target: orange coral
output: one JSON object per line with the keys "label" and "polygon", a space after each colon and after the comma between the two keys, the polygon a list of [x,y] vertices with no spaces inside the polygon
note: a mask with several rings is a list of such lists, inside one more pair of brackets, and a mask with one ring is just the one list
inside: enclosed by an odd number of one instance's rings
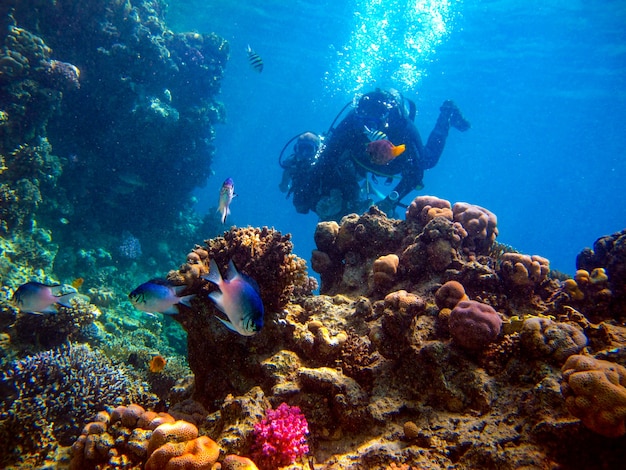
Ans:
{"label": "orange coral", "polygon": [[382,256],[375,260],[373,264],[373,281],[376,286],[385,286],[391,284],[395,279],[397,273],[399,262],[399,257],[394,254],[387,254],[389,255]]}
{"label": "orange coral", "polygon": [[399,291],[393,292],[387,295],[384,300],[386,306],[389,306],[395,309],[411,314],[419,313],[425,309],[425,303],[423,299],[417,295],[400,289]]}
{"label": "orange coral", "polygon": [[173,470],[177,469],[202,470],[209,470],[216,463],[220,453],[220,448],[213,440],[206,436],[201,436],[184,442],[172,443],[168,443],[155,450],[150,456],[145,465],[145,470]]}
{"label": "orange coral", "polygon": [[165,443],[186,441],[194,439],[198,436],[198,430],[196,426],[186,421],[179,420],[173,423],[163,423],[154,430],[149,442],[148,450],[148,454],[150,454],[158,448],[164,445]]}
{"label": "orange coral", "polygon": [[451,281],[445,282],[435,293],[435,302],[440,309],[447,308],[452,309],[461,301],[469,299],[462,284],[457,281]]}
{"label": "orange coral", "polygon": [[584,425],[591,430],[606,437],[619,437],[626,434],[626,368],[618,364],[581,355],[574,355],[569,357],[562,368],[564,382],[562,383],[561,388],[568,410],[575,416],[581,419]]}
{"label": "orange coral", "polygon": [[248,458],[235,455],[230,455],[226,456],[222,462],[222,470],[258,470],[258,468],[253,461]]}
{"label": "orange coral", "polygon": [[417,197],[413,200],[407,209],[406,214],[406,219],[409,220],[413,219],[418,221],[420,224],[425,225],[431,220],[437,217],[443,217],[451,221],[453,220],[453,214],[450,203],[449,201],[432,196],[425,195]]}

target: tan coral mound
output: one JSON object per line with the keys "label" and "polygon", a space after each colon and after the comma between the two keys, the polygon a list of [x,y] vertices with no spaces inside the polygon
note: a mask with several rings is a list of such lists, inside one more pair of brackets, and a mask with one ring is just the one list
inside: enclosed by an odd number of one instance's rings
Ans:
{"label": "tan coral mound", "polygon": [[618,364],[581,355],[572,355],[568,359],[562,368],[564,382],[561,386],[568,410],[575,416],[581,419],[585,426],[595,432],[607,437],[619,437],[626,434],[626,368]]}
{"label": "tan coral mound", "polygon": [[220,454],[219,446],[213,440],[206,436],[201,436],[184,442],[166,444],[158,448],[150,457],[146,463],[145,470],[174,470],[178,469],[193,470],[210,470],[217,461]]}

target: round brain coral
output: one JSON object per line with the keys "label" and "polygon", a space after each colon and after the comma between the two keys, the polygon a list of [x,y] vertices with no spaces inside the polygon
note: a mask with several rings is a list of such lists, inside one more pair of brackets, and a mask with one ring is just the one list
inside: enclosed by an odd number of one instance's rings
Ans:
{"label": "round brain coral", "polygon": [[594,432],[607,437],[619,437],[626,434],[626,368],[618,364],[581,355],[571,355],[562,367],[563,381],[561,388],[568,410],[575,416],[581,419],[584,425]]}
{"label": "round brain coral", "polygon": [[499,315],[491,306],[475,301],[468,300],[459,302],[454,308],[450,314],[449,321],[449,329],[454,342],[466,349],[474,351],[478,351],[484,349],[487,345],[495,340],[499,334],[502,326],[502,321]]}
{"label": "round brain coral", "polygon": [[186,441],[194,439],[198,436],[198,430],[196,426],[186,421],[179,420],[173,423],[163,423],[154,430],[149,442],[148,449],[148,454],[150,454],[158,448],[165,444],[172,441],[177,442]]}

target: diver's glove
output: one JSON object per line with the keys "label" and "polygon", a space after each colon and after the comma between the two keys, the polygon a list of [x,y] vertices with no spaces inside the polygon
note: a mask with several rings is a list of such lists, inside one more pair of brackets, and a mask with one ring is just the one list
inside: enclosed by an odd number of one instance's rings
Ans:
{"label": "diver's glove", "polygon": [[460,131],[464,132],[470,129],[471,125],[462,115],[459,109],[455,103],[450,100],[446,100],[440,108],[441,116],[447,118],[449,121],[450,125]]}

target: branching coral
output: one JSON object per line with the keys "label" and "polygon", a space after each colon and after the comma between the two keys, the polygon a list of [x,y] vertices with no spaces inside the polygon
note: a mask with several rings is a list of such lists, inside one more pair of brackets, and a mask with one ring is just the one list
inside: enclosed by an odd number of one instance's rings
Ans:
{"label": "branching coral", "polygon": [[[93,419],[98,411],[108,404],[121,403],[139,399],[149,401],[142,384],[130,379],[122,366],[114,364],[103,354],[84,345],[69,344],[60,348],[39,353],[14,362],[2,378],[3,386],[11,391],[11,395],[6,394],[2,404],[4,418],[0,424],[0,432],[3,437],[3,447],[19,441],[25,450],[41,450],[40,441],[54,437],[63,445],[68,445],[79,435],[82,424]],[[52,433],[43,438],[41,433]]]}
{"label": "branching coral", "polygon": [[255,440],[252,449],[253,459],[262,470],[272,470],[295,462],[296,458],[307,454],[309,450],[305,437],[309,433],[307,420],[297,407],[292,407],[283,402],[276,410],[267,409],[266,418],[255,426],[254,434]]}

